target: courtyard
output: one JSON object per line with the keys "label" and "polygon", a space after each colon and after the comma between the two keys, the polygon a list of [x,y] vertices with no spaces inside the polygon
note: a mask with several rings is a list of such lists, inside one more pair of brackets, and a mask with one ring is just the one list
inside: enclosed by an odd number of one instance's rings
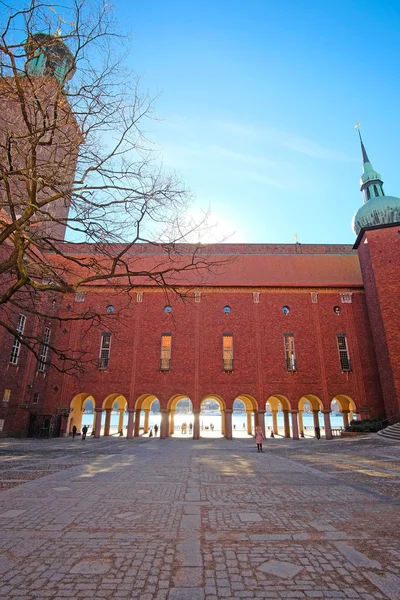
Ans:
{"label": "courtyard", "polygon": [[180,439],[136,438],[132,440],[112,436],[98,439],[0,440],[0,524],[1,530],[0,597],[20,600],[73,598],[163,600],[211,600],[236,598],[283,599],[311,598],[395,600],[400,598],[400,443],[386,441],[373,434],[349,439],[319,440],[266,439],[263,453],[258,454],[253,439]]}

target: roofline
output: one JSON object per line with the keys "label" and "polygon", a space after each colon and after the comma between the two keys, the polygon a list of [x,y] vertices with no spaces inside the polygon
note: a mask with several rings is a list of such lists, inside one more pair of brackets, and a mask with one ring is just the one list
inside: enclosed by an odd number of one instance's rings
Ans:
{"label": "roofline", "polygon": [[361,229],[353,246],[353,250],[357,250],[360,243],[365,232],[371,230],[384,229],[394,227],[399,227],[400,225],[400,221],[395,221],[397,222],[392,223],[369,226],[361,228]]}

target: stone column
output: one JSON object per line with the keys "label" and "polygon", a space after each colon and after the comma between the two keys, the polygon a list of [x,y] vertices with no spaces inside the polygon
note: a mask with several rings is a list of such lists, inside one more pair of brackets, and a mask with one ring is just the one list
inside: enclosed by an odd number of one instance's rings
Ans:
{"label": "stone column", "polygon": [[257,410],[258,426],[260,426],[264,435],[264,437],[266,437],[265,426],[265,410]]}
{"label": "stone column", "polygon": [[149,419],[150,409],[144,409],[144,434],[148,433],[149,429]]}
{"label": "stone column", "polygon": [[332,439],[332,433],[330,419],[330,409],[326,409],[322,411],[324,417],[325,435],[326,440],[327,439]]}
{"label": "stone column", "polygon": [[303,417],[303,412],[301,411],[300,410],[298,414],[298,418],[299,430],[300,434],[305,434],[304,430]]}
{"label": "stone column", "polygon": [[196,440],[200,438],[200,409],[193,409],[194,420],[193,429],[193,439],[197,439]]}
{"label": "stone column", "polygon": [[160,434],[160,438],[163,439],[169,437],[169,429],[168,425],[169,418],[168,420],[169,413],[168,409],[162,408],[161,411],[161,417]]}
{"label": "stone column", "polygon": [[138,437],[140,433],[140,423],[141,409],[136,409],[135,412],[134,434],[135,437]]}
{"label": "stone column", "polygon": [[223,410],[221,410],[221,433],[224,437],[225,435],[225,426],[226,422],[225,411]]}
{"label": "stone column", "polygon": [[119,434],[123,429],[124,416],[125,410],[123,409],[119,409],[119,415],[118,430]]}
{"label": "stone column", "polygon": [[313,417],[314,431],[314,435],[316,438],[315,427],[319,426],[319,411],[317,410],[313,410]]}
{"label": "stone column", "polygon": [[287,410],[283,410],[284,422],[284,437],[289,438],[290,438],[290,428],[289,415],[289,411]]}
{"label": "stone column", "polygon": [[293,439],[299,439],[299,435],[298,418],[299,411],[297,410],[293,410],[289,412],[291,412],[292,422],[292,431]]}
{"label": "stone column", "polygon": [[272,412],[273,430],[274,434],[278,434],[278,421],[277,417],[278,415],[278,411],[276,410],[272,410]]}
{"label": "stone column", "polygon": [[96,420],[96,412],[94,412],[93,419],[92,429],[93,431],[95,430]]}
{"label": "stone column", "polygon": [[250,435],[252,435],[252,410],[246,410],[247,422],[247,433]]}
{"label": "stone column", "polygon": [[354,414],[352,410],[349,410],[349,421],[350,423],[353,419],[354,421]]}
{"label": "stone column", "polygon": [[170,436],[174,434],[174,423],[175,409],[171,409],[170,411],[169,428],[169,434]]}
{"label": "stone column", "polygon": [[349,425],[349,415],[350,411],[348,410],[343,410],[342,413],[343,420],[343,424],[344,428],[348,427]]}
{"label": "stone column", "polygon": [[111,413],[111,409],[105,409],[106,413],[105,423],[104,430],[104,436],[109,436],[110,434],[110,427]]}
{"label": "stone column", "polygon": [[233,410],[231,409],[225,409],[225,438],[231,440],[232,438],[232,416]]}
{"label": "stone column", "polygon": [[95,432],[94,436],[95,438],[99,438],[100,437],[101,427],[102,415],[103,409],[101,408],[95,408],[96,419],[95,426]]}
{"label": "stone column", "polygon": [[128,418],[127,435],[127,439],[132,439],[133,435],[134,425],[135,408],[128,408]]}

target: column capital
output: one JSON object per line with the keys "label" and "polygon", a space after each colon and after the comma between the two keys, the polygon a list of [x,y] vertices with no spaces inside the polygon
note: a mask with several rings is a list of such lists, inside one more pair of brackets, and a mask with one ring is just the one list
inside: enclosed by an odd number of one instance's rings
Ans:
{"label": "column capital", "polygon": [[104,410],[107,412],[111,412],[112,410],[112,408],[105,408]]}
{"label": "column capital", "polygon": [[148,412],[150,412],[150,408],[145,408],[147,409],[143,409],[145,413]]}
{"label": "column capital", "polygon": [[343,415],[343,413],[346,413],[347,414],[351,412],[350,410],[343,410],[341,411]]}
{"label": "column capital", "polygon": [[127,411],[129,413],[133,413],[137,410],[134,408],[128,408]]}
{"label": "column capital", "polygon": [[161,408],[160,410],[161,414],[168,414],[170,409],[165,408]]}
{"label": "column capital", "polygon": [[292,409],[290,410],[291,414],[298,414],[299,412],[299,410],[297,409]]}
{"label": "column capital", "polygon": [[225,409],[224,410],[225,414],[231,414],[233,413],[233,409],[231,408],[227,408]]}
{"label": "column capital", "polygon": [[95,408],[95,410],[94,408],[95,412],[100,413],[102,413],[104,409],[102,408]]}
{"label": "column capital", "polygon": [[324,414],[330,414],[331,412],[331,410],[329,409],[325,409],[321,410],[321,413]]}
{"label": "column capital", "polygon": [[258,409],[255,411],[259,414],[265,414],[266,410],[265,412],[265,409]]}
{"label": "column capital", "polygon": [[200,414],[201,410],[199,407],[198,409],[194,409],[192,410],[193,414]]}

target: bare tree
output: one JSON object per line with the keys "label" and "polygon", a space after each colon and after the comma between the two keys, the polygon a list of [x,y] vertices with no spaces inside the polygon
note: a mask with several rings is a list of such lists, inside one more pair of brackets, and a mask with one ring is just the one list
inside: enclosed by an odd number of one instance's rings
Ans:
{"label": "bare tree", "polygon": [[[187,271],[206,272],[215,265],[201,245],[184,244],[197,229],[206,223],[194,223],[189,216],[190,194],[177,176],[165,173],[160,165],[160,157],[144,134],[146,120],[153,117],[153,100],[140,92],[137,78],[123,66],[130,39],[119,34],[108,3],[86,0],[71,0],[66,8],[33,0],[25,9],[16,12],[7,7],[0,36],[1,77],[0,88],[0,326],[40,358],[44,344],[64,360],[54,363],[62,371],[74,370],[84,364],[83,357],[48,342],[45,324],[80,319],[90,326],[107,318],[89,307],[75,315],[62,315],[57,309],[59,295],[81,293],[101,283],[128,293],[138,285],[157,285],[168,291],[183,291]],[[15,317],[21,310],[36,315],[38,324],[28,333],[19,330]],[[133,250],[139,243],[155,244],[158,250],[151,258]]]}

